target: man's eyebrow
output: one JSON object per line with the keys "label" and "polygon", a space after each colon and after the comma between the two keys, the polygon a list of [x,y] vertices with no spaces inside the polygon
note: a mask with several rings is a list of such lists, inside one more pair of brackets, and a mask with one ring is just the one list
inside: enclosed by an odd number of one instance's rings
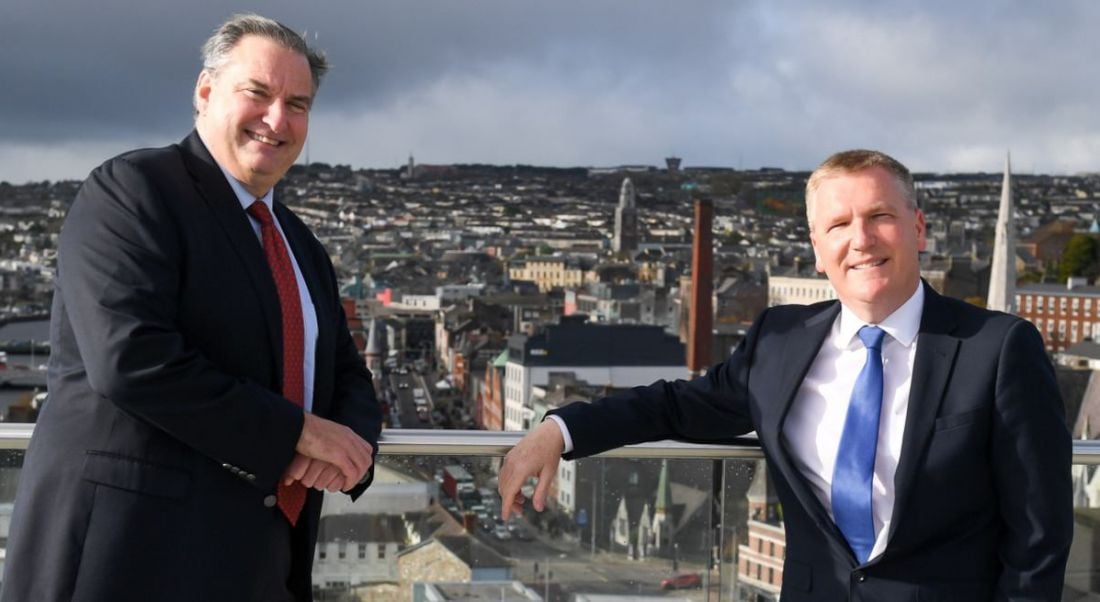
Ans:
{"label": "man's eyebrow", "polygon": [[311,95],[293,95],[288,98],[289,102],[290,101],[303,103],[307,105],[311,105],[313,98]]}
{"label": "man's eyebrow", "polygon": [[[292,95],[287,98],[287,100],[291,101],[304,103],[308,105],[312,105],[313,95]],[[266,92],[270,92],[270,88],[266,83],[249,77],[248,84],[253,87],[258,88]]]}

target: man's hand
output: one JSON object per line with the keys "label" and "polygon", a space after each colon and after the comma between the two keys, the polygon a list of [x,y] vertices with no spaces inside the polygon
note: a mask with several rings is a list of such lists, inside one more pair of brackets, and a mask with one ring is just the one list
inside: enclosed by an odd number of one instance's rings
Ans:
{"label": "man's hand", "polygon": [[[311,475],[316,483],[321,483],[323,489],[333,483],[331,471],[327,470],[329,464],[338,472],[344,485],[349,489],[362,481],[372,464],[372,446],[347,427],[338,423],[318,417],[306,411],[302,432],[296,447],[297,454],[311,461],[303,467],[304,461],[296,457],[288,468],[285,478],[292,478],[297,475],[302,475],[294,480],[299,480]],[[307,483],[303,480],[305,486],[314,486]]]}
{"label": "man's hand", "polygon": [[301,454],[296,454],[294,458],[284,474],[283,480],[284,484],[289,485],[296,481],[300,481],[303,486],[331,492],[343,491],[349,489],[357,483],[353,483],[346,487],[344,477],[338,468],[324,461],[311,459]]}
{"label": "man's hand", "polygon": [[505,457],[498,478],[498,490],[502,498],[501,520],[506,522],[512,513],[521,514],[527,498],[521,493],[521,488],[528,477],[537,476],[538,480],[532,500],[534,508],[541,512],[545,507],[545,500],[551,483],[556,474],[559,462],[564,449],[564,440],[560,429],[554,421],[548,420],[541,423],[527,434]]}

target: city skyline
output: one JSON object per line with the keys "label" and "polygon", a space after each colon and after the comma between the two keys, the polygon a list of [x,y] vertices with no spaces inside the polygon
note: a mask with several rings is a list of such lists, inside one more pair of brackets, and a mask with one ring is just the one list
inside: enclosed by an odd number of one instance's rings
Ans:
{"label": "city skyline", "polygon": [[[362,168],[397,168],[412,154],[420,163],[519,163],[554,166],[661,165],[666,155],[683,156],[685,165],[807,170],[838,148],[877,147],[896,156],[916,171],[999,171],[1009,149],[1019,174],[1098,171],[1100,116],[1091,106],[1100,86],[1088,67],[1100,44],[1091,31],[1100,7],[1083,1],[1039,5],[1024,2],[924,3],[919,7],[888,7],[852,0],[820,7],[791,2],[572,2],[533,5],[496,0],[355,3],[342,0],[306,7],[281,0],[264,5],[265,13],[307,33],[334,63],[313,113],[308,159]],[[79,179],[107,157],[137,146],[159,146],[180,140],[190,126],[190,95],[199,67],[198,45],[231,10],[214,3],[163,5],[49,3],[15,0],[0,10],[0,68],[13,84],[0,101],[0,181]]]}

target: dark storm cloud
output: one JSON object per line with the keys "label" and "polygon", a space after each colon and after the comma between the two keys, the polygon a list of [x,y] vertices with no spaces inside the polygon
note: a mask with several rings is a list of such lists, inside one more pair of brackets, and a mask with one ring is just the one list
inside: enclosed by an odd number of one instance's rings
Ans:
{"label": "dark storm cloud", "polygon": [[[723,32],[714,27],[712,10],[723,3],[700,3],[691,11],[681,12],[674,3],[662,3],[658,12],[632,1],[542,3],[499,1],[366,2],[350,0],[316,2],[263,2],[263,13],[309,34],[310,40],[326,51],[336,68],[323,89],[324,108],[354,111],[384,102],[451,72],[477,72],[499,64],[523,63],[567,84],[574,74],[605,70],[610,78],[625,70],[674,80],[684,64],[707,57],[694,55],[699,35],[720,40]],[[41,3],[21,1],[4,9],[0,27],[0,70],[19,84],[0,98],[0,128],[12,139],[34,141],[164,130],[176,132],[189,120],[190,94],[199,65],[198,46],[228,12],[220,2],[167,3],[107,2]],[[244,11],[254,7],[241,3],[232,10]]]}
{"label": "dark storm cloud", "polygon": [[230,11],[258,10],[309,34],[335,64],[314,111],[309,148],[312,159],[363,166],[395,166],[410,152],[427,162],[520,162],[566,165],[657,163],[668,153],[681,154],[689,165],[810,167],[838,147],[881,147],[923,170],[997,170],[1008,148],[1021,168],[1054,171],[1094,169],[1100,150],[1100,115],[1093,109],[1099,86],[1093,63],[1100,47],[1095,31],[1100,5],[1085,1],[1030,3],[1022,0],[912,3],[753,1],[570,0],[566,1],[468,0],[272,2],[226,5],[202,0],[182,3],[6,1],[0,8],[0,71],[11,84],[0,98],[0,180],[80,176],[108,155],[134,145],[162,144],[182,137],[190,125],[190,94],[199,67],[198,46]]}

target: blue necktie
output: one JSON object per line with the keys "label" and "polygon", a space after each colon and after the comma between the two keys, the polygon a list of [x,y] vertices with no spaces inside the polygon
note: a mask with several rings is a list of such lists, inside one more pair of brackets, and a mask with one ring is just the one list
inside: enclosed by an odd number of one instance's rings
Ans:
{"label": "blue necktie", "polygon": [[872,484],[883,392],[883,369],[881,348],[885,332],[878,327],[865,326],[857,333],[867,350],[866,360],[853,389],[840,442],[832,483],[832,508],[835,522],[847,540],[860,564],[868,560],[875,541],[875,535],[872,514]]}

